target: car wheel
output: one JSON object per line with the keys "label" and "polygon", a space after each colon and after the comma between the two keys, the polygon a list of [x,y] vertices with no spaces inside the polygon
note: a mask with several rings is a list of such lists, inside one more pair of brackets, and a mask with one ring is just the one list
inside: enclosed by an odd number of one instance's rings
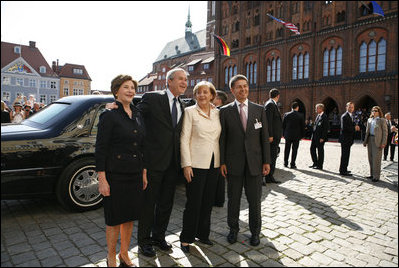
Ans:
{"label": "car wheel", "polygon": [[62,173],[57,184],[56,195],[59,202],[65,209],[75,211],[85,211],[95,209],[101,206],[102,196],[98,190],[98,175],[95,169],[95,162],[94,158],[83,158],[75,161],[68,165]]}

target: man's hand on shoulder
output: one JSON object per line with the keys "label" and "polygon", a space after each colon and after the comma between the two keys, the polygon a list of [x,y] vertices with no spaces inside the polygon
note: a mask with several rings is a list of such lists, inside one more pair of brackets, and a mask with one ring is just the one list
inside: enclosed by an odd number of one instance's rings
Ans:
{"label": "man's hand on shoulder", "polygon": [[112,102],[114,103],[107,103],[105,107],[105,108],[109,110],[116,109],[119,107],[117,106],[116,102]]}

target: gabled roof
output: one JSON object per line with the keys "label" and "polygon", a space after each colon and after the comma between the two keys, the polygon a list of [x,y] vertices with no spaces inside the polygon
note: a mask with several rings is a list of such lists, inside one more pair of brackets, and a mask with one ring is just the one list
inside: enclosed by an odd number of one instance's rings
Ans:
{"label": "gabled roof", "polygon": [[[91,79],[84,65],[72,64],[66,63],[66,64],[62,66],[58,66],[58,68],[57,72],[60,77],[65,77],[70,78],[81,79],[90,80],[91,82]],[[82,70],[82,74],[80,74],[74,73],[74,69],[80,69]]]}
{"label": "gabled roof", "polygon": [[[33,46],[28,46],[11,43],[5,42],[1,42],[1,68],[3,68],[10,63],[16,59],[20,57],[20,54],[14,53],[14,46],[21,46],[21,56],[38,74],[44,77],[51,77],[58,78],[57,74],[53,71],[43,56],[38,48],[36,47],[34,42],[32,42]],[[40,67],[42,66],[46,67],[46,73],[40,73]]]}
{"label": "gabled roof", "polygon": [[203,59],[200,58],[198,59],[193,60],[185,65],[188,65],[186,66],[193,65],[194,65],[198,63]]}
{"label": "gabled roof", "polygon": [[186,33],[186,36],[167,43],[155,61],[155,62],[171,58],[176,57],[189,53],[198,51],[204,49],[206,46],[206,29],[193,33]]}
{"label": "gabled roof", "polygon": [[209,63],[213,61],[214,61],[214,56],[210,57],[202,61],[202,64]]}
{"label": "gabled roof", "polygon": [[151,75],[150,77],[146,77],[139,81],[138,85],[140,86],[144,86],[149,85],[157,78],[157,75]]}

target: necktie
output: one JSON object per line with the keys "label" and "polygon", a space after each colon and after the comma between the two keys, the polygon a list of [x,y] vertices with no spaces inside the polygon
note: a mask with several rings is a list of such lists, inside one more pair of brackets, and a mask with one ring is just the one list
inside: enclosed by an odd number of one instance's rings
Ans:
{"label": "necktie", "polygon": [[177,124],[177,108],[176,103],[177,99],[175,98],[172,100],[174,101],[172,107],[172,122],[174,128]]}
{"label": "necktie", "polygon": [[243,126],[244,131],[246,131],[247,120],[243,107],[244,109],[245,104],[243,103],[241,103],[240,106],[240,116],[241,122]]}

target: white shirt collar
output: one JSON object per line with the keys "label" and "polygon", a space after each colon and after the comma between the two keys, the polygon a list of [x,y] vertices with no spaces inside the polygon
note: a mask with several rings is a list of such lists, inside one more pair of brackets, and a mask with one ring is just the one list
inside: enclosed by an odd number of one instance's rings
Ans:
{"label": "white shirt collar", "polygon": [[[174,97],[175,99],[175,97],[172,93],[168,87],[166,90],[167,96],[168,94],[169,101],[172,101]],[[179,98],[177,97],[176,97],[177,99]]]}
{"label": "white shirt collar", "polygon": [[[235,100],[237,107],[240,107],[240,103],[241,104],[236,98]],[[248,106],[248,100],[247,98],[244,102],[244,104],[247,108]]]}

